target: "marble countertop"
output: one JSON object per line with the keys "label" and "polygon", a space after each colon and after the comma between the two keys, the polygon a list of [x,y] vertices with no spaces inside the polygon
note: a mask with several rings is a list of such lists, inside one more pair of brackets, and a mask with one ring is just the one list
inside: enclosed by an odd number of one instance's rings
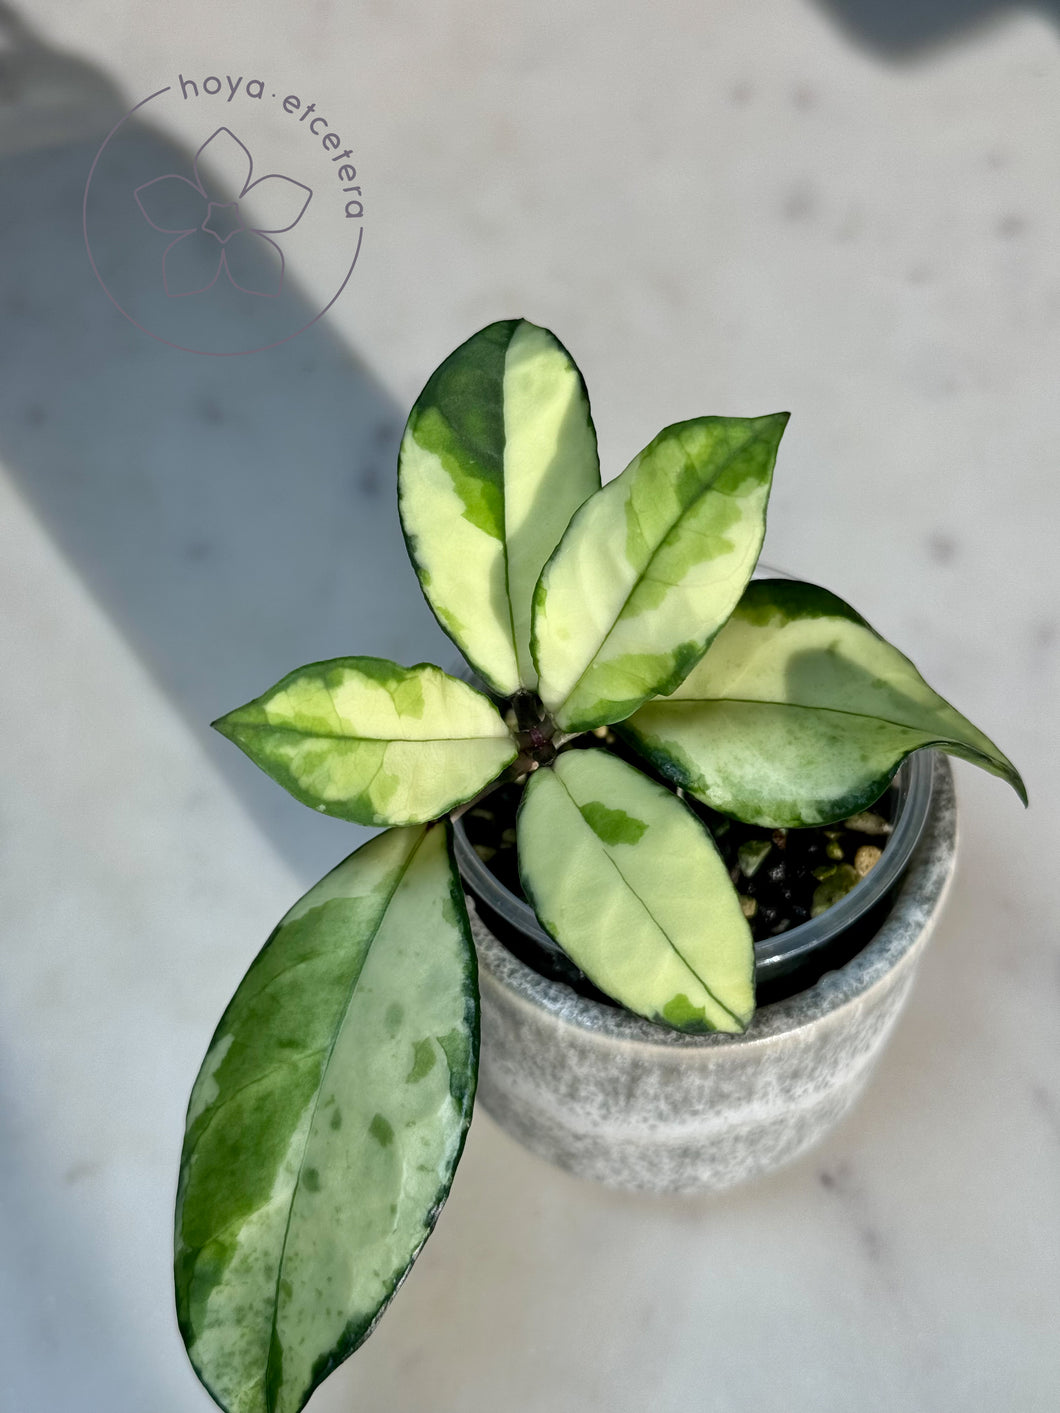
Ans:
{"label": "marble countertop", "polygon": [[[451,347],[490,319],[522,314],[557,331],[587,376],[606,474],[614,475],[663,424],[705,412],[793,411],[778,467],[765,558],[846,597],[1019,764],[1032,797],[1028,814],[1000,781],[959,763],[962,846],[957,884],[890,1049],[860,1106],[819,1150],[758,1185],[713,1199],[651,1199],[601,1190],[546,1167],[479,1114],[439,1228],[373,1338],[313,1399],[314,1411],[388,1408],[403,1413],[566,1413],[593,1407],[715,1413],[1054,1410],[1060,1379],[1060,933],[1048,879],[1060,848],[1060,759],[1053,743],[1060,625],[1060,397],[1060,39],[1056,15],[954,0],[947,28],[898,23],[910,6],[792,0],[657,4],[281,4],[36,0],[0,10],[0,526],[5,761],[0,866],[6,933],[0,964],[0,1360],[1,1413],[203,1413],[213,1405],[185,1363],[170,1285],[172,1203],[187,1093],[220,1011],[262,940],[295,897],[365,835],[295,805],[206,726],[299,663],[350,652],[451,659],[404,562],[393,499],[393,458],[408,402]],[[229,360],[182,353],[132,328],[105,299],[84,257],[80,203],[91,158],[114,116],[178,74],[236,70],[310,89],[357,136],[366,205],[364,247],[349,287],[323,320],[279,349]],[[318,293],[310,259],[292,271],[310,299]],[[186,134],[161,127],[148,138],[176,151]]]}

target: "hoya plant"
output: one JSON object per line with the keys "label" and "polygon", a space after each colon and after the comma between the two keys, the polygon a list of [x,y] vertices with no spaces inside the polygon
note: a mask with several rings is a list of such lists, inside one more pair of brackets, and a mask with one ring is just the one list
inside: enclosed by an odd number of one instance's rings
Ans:
{"label": "hoya plant", "polygon": [[[367,1337],[428,1236],[448,1192],[470,1120],[478,1066],[479,1018],[475,954],[452,842],[452,816],[502,782],[526,781],[516,825],[520,879],[543,927],[602,992],[649,1021],[692,1033],[745,1030],[754,1010],[754,946],[745,912],[713,841],[682,793],[738,819],[779,828],[841,821],[876,801],[908,753],[928,745],[968,759],[1025,790],[1013,764],[840,598],[809,583],[751,579],[762,544],[774,460],[788,416],[699,417],[667,427],[614,479],[602,486],[586,386],[567,351],[548,330],[514,319],[485,327],[441,363],[412,409],[399,454],[399,508],[409,553],[428,602],[484,690],[426,663],[408,667],[374,657],[347,657],[305,666],[215,724],[259,766],[314,811],[382,829],[293,905],[257,956],[219,1023],[191,1095],[179,1183],[175,1264],[178,1318],[194,1367],[217,1402],[231,1413],[298,1413],[318,1384]],[[616,725],[650,774],[594,741],[578,738]]]}

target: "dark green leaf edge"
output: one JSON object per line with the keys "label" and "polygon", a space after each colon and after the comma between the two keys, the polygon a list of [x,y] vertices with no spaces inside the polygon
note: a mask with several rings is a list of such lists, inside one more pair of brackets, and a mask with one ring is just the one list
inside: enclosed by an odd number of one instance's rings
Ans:
{"label": "dark green leaf edge", "polygon": [[836,812],[823,819],[806,820],[801,814],[788,817],[758,814],[747,811],[738,814],[730,808],[724,809],[714,803],[701,781],[675,757],[660,750],[655,750],[625,722],[612,727],[616,734],[651,766],[656,773],[671,786],[682,789],[717,813],[744,823],[770,828],[826,827],[869,807],[878,801],[893,779],[902,762],[912,751],[906,752],[894,767],[860,791],[852,791],[836,808]]}
{"label": "dark green leaf edge", "polygon": [[[477,954],[454,850],[452,825],[447,818],[439,822],[446,832],[447,855],[450,868],[450,895],[465,943],[467,992],[469,1011],[468,1087],[462,1097],[460,1138],[448,1179],[442,1182],[425,1217],[425,1235],[370,1320],[348,1327],[336,1348],[318,1360],[298,1410],[303,1409],[316,1389],[369,1338],[404,1283],[435,1227],[450,1192],[465,1147],[477,1091],[481,1042],[481,1011],[479,995]],[[188,1356],[202,1385],[222,1410],[225,1406],[190,1352],[195,1340],[188,1313],[186,1282],[182,1284],[179,1257],[174,1258],[174,1283],[177,1322]],[[182,1148],[174,1224],[174,1248],[179,1240],[179,1221],[186,1184],[187,1162],[191,1151],[187,1143],[187,1119],[191,1104],[190,1096],[185,1117],[185,1141]],[[235,998],[234,994],[213,1032],[204,1056],[209,1054],[225,1026]],[[282,924],[281,920],[254,958],[240,982],[240,988],[269,946]],[[346,862],[349,855],[317,882],[322,882]],[[401,879],[419,848],[418,844],[402,870]]]}
{"label": "dark green leaf edge", "polygon": [[[652,747],[628,720],[611,725],[613,730],[670,784],[685,790],[717,812],[749,824],[778,828],[799,827],[825,827],[873,805],[883,794],[906,759],[917,751],[935,749],[965,760],[1006,781],[1013,788],[1026,808],[1029,802],[1026,788],[1018,769],[998,750],[1007,770],[982,753],[943,737],[904,751],[890,768],[860,790],[853,790],[835,806],[829,818],[808,821],[800,815],[788,817],[742,814],[715,805],[699,777],[679,758]],[[734,613],[744,606],[763,612],[778,607],[791,618],[822,616],[822,604],[828,616],[841,617],[862,626],[900,655],[920,675],[913,662],[869,624],[855,609],[829,590],[809,582],[780,579],[751,580]],[[807,588],[821,597],[811,608],[802,592]],[[792,710],[817,710],[790,703],[771,703]],[[951,710],[957,711],[949,701],[936,693]]]}
{"label": "dark green leaf edge", "polygon": [[[293,670],[257,697],[212,722],[211,727],[239,748],[257,768],[278,784],[290,795],[315,813],[370,827],[404,827],[428,823],[473,799],[478,791],[454,800],[443,811],[424,819],[413,819],[397,822],[377,815],[374,811],[360,810],[341,801],[332,803],[319,801],[303,789],[291,773],[284,769],[272,769],[260,763],[249,744],[259,732],[286,732],[303,735],[294,728],[261,723],[233,722],[232,718],[282,689],[291,681],[308,671],[356,665],[362,672],[364,663],[377,664],[383,668],[413,671],[428,667],[449,677],[454,676],[430,662],[420,662],[405,670],[391,660],[368,656],[348,656],[310,663]],[[498,704],[488,696],[461,678],[453,678],[485,699],[496,712]],[[518,757],[518,749],[513,740],[509,764]],[[335,741],[357,739],[337,735]]]}

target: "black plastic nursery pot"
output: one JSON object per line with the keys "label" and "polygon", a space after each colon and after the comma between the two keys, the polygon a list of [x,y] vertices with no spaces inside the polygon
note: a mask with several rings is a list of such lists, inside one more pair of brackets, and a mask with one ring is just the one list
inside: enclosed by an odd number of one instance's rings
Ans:
{"label": "black plastic nursery pot", "polygon": [[[863,850],[883,847],[878,859],[866,876],[822,913],[755,941],[756,985],[759,1005],[777,1001],[811,985],[826,971],[844,963],[862,948],[882,925],[931,809],[933,757],[924,751],[906,760],[869,819],[887,831],[868,833],[824,827],[776,832],[777,845],[770,851],[783,867],[783,846],[790,845],[790,854],[811,852],[814,859],[827,859],[829,849],[842,850],[836,834],[845,834],[848,855],[859,842]],[[515,955],[542,974],[567,983],[582,994],[607,1003],[543,929],[527,901],[502,881],[495,859],[507,854],[507,875],[513,875],[515,809],[509,792],[501,791],[455,822],[455,847],[460,870],[480,916]],[[733,867],[734,883],[741,885],[735,850],[722,850]],[[643,769],[646,763],[629,757]]]}
{"label": "black plastic nursery pot", "polygon": [[744,1035],[688,1036],[651,1024],[615,1005],[593,989],[544,932],[527,903],[501,884],[474,850],[463,820],[456,821],[456,853],[468,896],[480,967],[483,1042],[478,1100],[497,1122],[532,1151],[576,1174],[627,1189],[664,1192],[703,1192],[732,1186],[783,1165],[823,1138],[862,1091],[907,998],[918,961],[942,907],[955,867],[957,832],[951,767],[945,757],[922,751],[907,760],[895,778],[891,827],[880,859],[866,877],[822,915],[755,944],[758,1010]]}

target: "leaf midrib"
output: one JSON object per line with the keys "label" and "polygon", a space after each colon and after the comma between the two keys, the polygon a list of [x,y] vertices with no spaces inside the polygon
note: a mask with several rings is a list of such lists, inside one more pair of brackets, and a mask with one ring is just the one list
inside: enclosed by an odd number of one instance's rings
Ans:
{"label": "leaf midrib", "polygon": [[[778,700],[771,698],[726,697],[662,698],[649,700],[644,706],[668,708],[673,707],[699,707],[714,704],[727,704],[777,707],[791,710],[824,713],[883,723],[903,729],[923,731],[929,729],[922,724],[900,721],[868,712],[859,712],[845,708],[813,705]],[[955,737],[946,739],[959,739]]]}
{"label": "leaf midrib", "polygon": [[508,436],[508,415],[506,391],[507,387],[508,361],[515,335],[520,325],[520,320],[512,330],[505,348],[500,387],[503,443],[501,450],[501,488],[503,515],[503,530],[502,549],[504,572],[505,599],[508,612],[509,628],[517,683],[522,684],[521,662],[515,623],[510,580],[510,564],[508,522],[508,477],[507,458]]}
{"label": "leaf midrib", "polygon": [[290,725],[257,722],[247,723],[236,722],[240,729],[247,731],[272,732],[297,736],[309,740],[349,741],[355,743],[422,744],[449,744],[485,742],[505,743],[505,735],[441,736],[415,737],[389,736],[371,736],[338,732],[334,733],[305,729]]}
{"label": "leaf midrib", "polygon": [[338,1039],[345,1025],[358,986],[373,946],[395,896],[420,848],[431,831],[426,827],[403,864],[381,910],[364,951],[361,964],[349,987],[345,1005],[328,1047],[322,1067],[298,1169],[292,1189],[278,1263],[272,1315],[270,1325],[269,1353],[266,1362],[264,1385],[266,1404],[269,1413],[273,1413],[276,1406],[269,1393],[270,1372],[273,1364],[273,1352],[278,1336],[277,1326],[279,1293],[296,1196],[299,1189],[306,1156],[324,1083]]}
{"label": "leaf midrib", "polygon": [[623,873],[607,847],[581,814],[581,809],[558,773],[553,771],[554,777],[564,790],[583,826],[591,832],[601,851],[611,864],[628,890],[640,905],[652,923],[658,930],[682,963],[720,1009],[732,1018],[742,1030],[743,1022],[713,991],[680,949],[640,895]]}

